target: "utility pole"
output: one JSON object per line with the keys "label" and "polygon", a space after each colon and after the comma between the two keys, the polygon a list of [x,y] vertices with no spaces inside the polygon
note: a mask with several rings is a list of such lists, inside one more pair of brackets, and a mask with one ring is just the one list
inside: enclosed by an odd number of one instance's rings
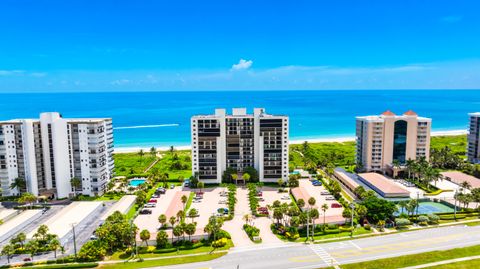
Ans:
{"label": "utility pole", "polygon": [[416,213],[417,217],[415,218],[418,218],[418,214],[419,204],[419,194],[420,194],[418,190],[417,193],[417,200]]}
{"label": "utility pole", "polygon": [[70,224],[72,225],[73,240],[74,248],[74,252],[75,260],[77,260],[77,255],[76,240],[75,227],[75,223]]}
{"label": "utility pole", "polygon": [[349,236],[353,237],[354,225],[353,220],[354,216],[355,204],[353,202],[350,204],[351,212],[351,235]]}
{"label": "utility pole", "polygon": [[457,221],[456,217],[457,205],[457,190],[455,190],[454,197],[454,220]]}
{"label": "utility pole", "polygon": [[309,211],[307,208],[307,240],[306,241],[310,240],[309,239]]}

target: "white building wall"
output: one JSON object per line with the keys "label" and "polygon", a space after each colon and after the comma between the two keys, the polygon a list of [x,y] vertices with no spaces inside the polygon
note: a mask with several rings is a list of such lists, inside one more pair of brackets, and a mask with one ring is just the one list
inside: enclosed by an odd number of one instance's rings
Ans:
{"label": "white building wall", "polygon": [[88,143],[89,139],[88,130],[88,124],[78,124],[78,130],[80,157],[81,176],[80,181],[81,179],[82,185],[81,189],[83,195],[92,195],[92,187],[89,158],[89,148]]}
{"label": "white building wall", "polygon": [[37,170],[37,161],[35,155],[35,146],[34,135],[33,120],[23,120],[22,126],[22,130],[23,138],[22,136],[23,149],[23,153],[25,169],[25,178],[27,187],[27,191],[37,196],[39,195],[38,183]]}
{"label": "white building wall", "polygon": [[8,124],[3,126],[4,139],[5,147],[5,154],[6,171],[6,175],[2,181],[2,190],[4,194],[11,195],[16,195],[20,192],[17,188],[13,189],[10,189],[10,185],[19,174],[18,169],[16,162],[17,157],[16,152],[15,138],[14,125],[12,124]]}

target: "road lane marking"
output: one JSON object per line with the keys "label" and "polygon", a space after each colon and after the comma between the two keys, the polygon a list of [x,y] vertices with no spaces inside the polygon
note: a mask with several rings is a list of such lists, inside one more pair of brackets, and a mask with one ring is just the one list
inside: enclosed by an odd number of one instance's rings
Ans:
{"label": "road lane marking", "polygon": [[360,247],[352,241],[349,241],[351,245],[352,245],[359,250],[362,250],[362,248]]}
{"label": "road lane marking", "polygon": [[319,257],[325,262],[325,264],[332,266],[338,265],[338,262],[324,249],[319,245],[317,244],[312,244],[314,245],[309,245],[309,248]]}

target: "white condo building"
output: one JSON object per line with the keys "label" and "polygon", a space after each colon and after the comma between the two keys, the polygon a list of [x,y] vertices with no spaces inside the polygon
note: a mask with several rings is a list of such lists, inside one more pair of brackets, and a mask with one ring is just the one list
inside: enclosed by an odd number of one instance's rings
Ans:
{"label": "white condo building", "polygon": [[[108,118],[98,118],[64,119],[58,112],[41,113],[39,119],[19,119],[4,121],[0,121],[0,185],[2,189],[2,195],[14,195],[27,191],[37,196],[42,195],[53,196],[58,199],[68,197],[76,192],[91,196],[103,194],[107,184],[112,176],[114,165],[112,156],[113,152],[113,135],[112,120]],[[26,188],[21,190],[9,188],[16,178],[21,178],[25,180]],[[81,187],[76,190],[73,189],[70,182],[73,177],[81,179]]]}
{"label": "white condo building", "polygon": [[468,140],[468,144],[467,153],[468,161],[474,163],[480,163],[480,112],[475,112],[477,113],[470,113],[469,116],[469,125]]}
{"label": "white condo building", "polygon": [[394,173],[393,163],[395,159],[403,167],[408,159],[414,160],[420,157],[424,157],[429,160],[430,141],[431,119],[429,118],[420,117],[414,112],[410,110],[401,115],[396,115],[390,111],[386,111],[380,115],[356,117],[356,163],[361,165],[363,171],[372,171]]}
{"label": "white condo building", "polygon": [[234,108],[231,115],[226,114],[226,109],[216,109],[214,115],[199,115],[191,117],[192,165],[192,172],[198,174],[200,180],[206,183],[221,183],[223,172],[228,168],[236,169],[240,174],[245,167],[254,167],[258,172],[260,182],[276,182],[280,179],[288,181],[288,143],[289,121],[287,116],[283,116],[266,114],[264,108],[255,108],[253,114],[247,114],[246,108]]}

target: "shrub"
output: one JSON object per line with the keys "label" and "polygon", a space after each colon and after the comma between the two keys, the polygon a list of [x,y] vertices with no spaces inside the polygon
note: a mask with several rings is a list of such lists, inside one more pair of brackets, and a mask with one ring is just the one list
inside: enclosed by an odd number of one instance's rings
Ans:
{"label": "shrub", "polygon": [[217,232],[216,236],[218,237],[216,238],[224,238],[231,239],[231,235],[228,232],[224,230],[219,230],[221,231]]}
{"label": "shrub", "polygon": [[324,234],[336,234],[340,233],[340,230],[338,229],[328,229],[324,231]]}
{"label": "shrub", "polygon": [[410,221],[408,219],[398,218],[396,220],[396,224],[398,228],[405,228],[406,226],[410,225]]}
{"label": "shrub", "polygon": [[428,215],[427,215],[429,223],[434,224],[438,224],[440,217],[434,214],[430,214]]}
{"label": "shrub", "polygon": [[168,236],[166,232],[162,230],[158,232],[156,238],[157,248],[165,248],[167,246],[168,240]]}
{"label": "shrub", "polygon": [[228,242],[228,239],[224,238],[222,238],[212,242],[211,246],[214,248],[221,248],[226,246]]}
{"label": "shrub", "polygon": [[426,226],[428,224],[429,220],[430,219],[426,216],[422,215],[417,218],[417,222],[419,225]]}
{"label": "shrub", "polygon": [[254,241],[254,237],[259,236],[260,232],[260,230],[256,227],[251,225],[245,224],[244,223],[243,228],[251,240]]}
{"label": "shrub", "polygon": [[371,226],[369,224],[365,224],[364,227],[365,230],[371,230]]}

